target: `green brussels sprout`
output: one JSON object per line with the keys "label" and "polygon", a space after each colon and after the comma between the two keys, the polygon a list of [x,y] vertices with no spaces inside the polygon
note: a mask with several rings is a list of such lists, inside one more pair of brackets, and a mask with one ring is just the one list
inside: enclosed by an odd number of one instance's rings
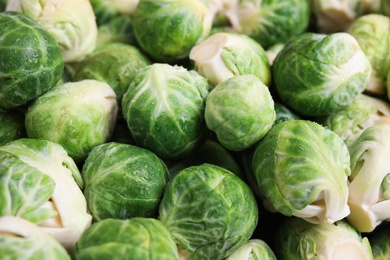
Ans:
{"label": "green brussels sprout", "polygon": [[18,259],[41,260],[71,260],[70,256],[64,247],[52,236],[43,231],[43,230],[34,224],[22,218],[11,216],[0,217],[0,254],[3,259]]}
{"label": "green brussels sprout", "polygon": [[282,101],[287,105],[299,113],[306,116],[320,116],[327,115],[340,109],[353,102],[357,95],[363,92],[368,82],[370,74],[372,70],[371,64],[354,37],[347,33],[342,32],[328,35],[313,33],[305,33],[288,42],[275,59],[272,67],[274,83],[277,91]]}
{"label": "green brussels sprout", "polygon": [[134,15],[134,32],[136,39],[143,51],[149,55],[155,60],[159,62],[170,62],[187,57],[190,50],[195,45],[201,40],[208,36],[212,26],[213,14],[202,0],[180,0],[176,1],[166,0],[141,0],[136,9]]}
{"label": "green brussels sprout", "polygon": [[16,11],[24,14],[41,24],[57,41],[61,49],[63,60],[68,63],[82,60],[87,55],[92,52],[96,45],[97,33],[97,26],[94,12],[91,4],[89,0],[48,0],[44,1],[28,0],[9,0],[6,9],[8,11]]}
{"label": "green brussels sprout", "polygon": [[369,239],[371,246],[374,259],[375,260],[383,260],[390,259],[390,229],[389,223],[385,223],[386,225],[378,227],[381,229],[376,229],[376,230],[370,233]]}
{"label": "green brussels sprout", "polygon": [[154,260],[175,260],[179,259],[178,252],[175,242],[166,228],[159,220],[151,218],[132,218],[127,220],[115,219],[107,219],[94,223],[85,231],[76,245],[73,255],[75,260],[90,259],[105,259],[120,260],[124,258],[131,259]]}
{"label": "green brussels sprout", "polygon": [[225,259],[228,260],[250,260],[254,259],[269,260],[276,260],[276,257],[274,253],[267,243],[262,240],[258,239],[250,239],[239,248],[232,254]]}
{"label": "green brussels sprout", "polygon": [[11,141],[21,138],[27,137],[27,132],[26,134],[24,119],[24,115],[18,111],[10,111],[6,112],[0,112],[0,145],[3,145]]}
{"label": "green brussels sprout", "polygon": [[[14,181],[10,188],[5,190],[11,192],[11,198],[19,197],[18,202],[11,200],[6,204],[12,203],[23,204],[18,211],[18,215],[23,212],[22,208],[31,209],[26,214],[29,220],[34,220],[43,230],[56,238],[66,249],[71,250],[83,231],[91,224],[92,217],[87,211],[87,206],[86,201],[81,190],[83,187],[83,181],[77,166],[72,158],[68,156],[64,148],[58,144],[48,141],[35,139],[23,138],[8,143],[0,147],[1,154],[7,153],[15,156],[7,155],[5,159],[2,163],[8,173],[14,176]],[[51,184],[49,180],[40,175],[39,172],[43,173],[50,177],[55,183],[54,191],[51,193]],[[42,205],[42,201],[50,195],[50,198]],[[33,205],[40,208],[32,210]],[[46,189],[38,191],[39,187]],[[18,178],[25,176],[22,180]],[[19,201],[23,198],[23,202]]]}
{"label": "green brussels sprout", "polygon": [[220,32],[222,33],[216,33],[208,37],[204,40],[200,42],[190,50],[189,58],[195,62],[195,67],[199,74],[209,79],[212,84],[217,85],[223,81],[235,76],[248,74],[252,74],[256,76],[267,86],[270,82],[271,77],[270,72],[270,66],[265,51],[261,45],[251,38],[247,36],[234,33]]}
{"label": "green brussels sprout", "polygon": [[109,43],[98,48],[90,55],[82,61],[74,66],[75,70],[75,74],[72,81],[79,81],[85,79],[93,79],[105,82],[112,87],[116,95],[118,104],[120,104],[124,93],[134,78],[137,72],[142,68],[150,64],[150,62],[136,47],[123,43]]}
{"label": "green brussels sprout", "polygon": [[189,259],[223,259],[233,253],[251,237],[257,225],[258,217],[258,208],[256,200],[252,191],[248,185],[238,177],[226,169],[212,164],[203,164],[186,168],[178,173],[166,186],[159,210],[159,218],[167,228],[179,246],[179,253],[183,256],[187,255]]}
{"label": "green brussels sprout", "polygon": [[61,51],[54,37],[35,21],[28,17],[20,13],[14,12],[1,12],[0,15],[0,80],[0,110],[9,110],[25,104],[43,94],[55,86],[55,85],[61,77],[64,69],[64,63],[61,56]]}
{"label": "green brussels sprout", "polygon": [[125,15],[120,15],[115,17],[111,20],[104,24],[98,27],[97,46],[98,47],[111,42],[120,42],[129,44],[133,45],[137,45],[135,37],[133,30],[133,17]]}
{"label": "green brussels sprout", "polygon": [[364,130],[357,138],[350,140],[346,143],[350,152],[351,160],[351,174],[349,177],[349,195],[348,204],[350,208],[350,213],[347,217],[349,223],[361,232],[371,232],[380,224],[384,221],[390,220],[390,175],[389,171],[390,165],[389,159],[390,153],[390,141],[389,137],[390,129],[390,120],[378,122]]}
{"label": "green brussels sprout", "polygon": [[136,217],[157,217],[158,208],[165,186],[169,179],[169,172],[164,162],[149,150],[132,145],[110,142],[93,148],[84,163],[82,169],[82,174],[84,182],[84,195],[86,199],[88,207],[95,221],[100,221],[107,218],[117,218],[124,219]]}
{"label": "green brussels sprout", "polygon": [[163,159],[177,159],[185,157],[202,145],[204,141],[207,128],[204,119],[204,109],[206,97],[208,95],[209,87],[206,79],[201,76],[195,71],[190,71],[180,66],[174,66],[167,64],[155,63],[140,70],[124,95],[122,101],[122,112],[133,138],[137,145],[146,148],[150,150]]}
{"label": "green brussels sprout", "polygon": [[283,104],[279,102],[275,102],[274,105],[275,112],[276,114],[276,118],[274,122],[274,124],[280,123],[285,121],[294,120],[300,119],[300,116],[298,115],[293,111],[289,108]]}
{"label": "green brussels sprout", "polygon": [[76,82],[70,82],[56,87],[46,93],[35,100],[33,104],[29,106],[25,118],[25,125],[28,137],[47,140],[55,142],[63,146],[69,155],[77,162],[84,160],[92,148],[109,140],[111,136],[115,123],[118,109],[118,105],[114,91],[108,84],[100,81],[89,79]]}
{"label": "green brussels sprout", "polygon": [[341,220],[333,224],[312,224],[298,218],[287,218],[276,231],[275,240],[275,249],[276,257],[281,260],[323,259],[344,259],[365,260],[372,259],[372,252],[369,240],[364,237],[345,221]]}
{"label": "green brussels sprout", "polygon": [[362,16],[353,23],[348,30],[348,33],[355,37],[361,48],[369,60],[372,66],[372,73],[368,84],[365,89],[366,92],[378,95],[385,95],[388,82],[388,75],[390,72],[390,55],[386,46],[390,40],[390,18],[386,16],[378,14],[369,14]]}
{"label": "green brussels sprout", "polygon": [[124,16],[131,16],[134,12],[138,4],[139,0],[113,0],[109,1],[105,0],[90,0],[94,12],[96,16],[96,21],[98,26],[109,22],[116,17],[123,15]]}
{"label": "green brussels sprout", "polygon": [[236,32],[248,35],[253,38],[262,45],[263,48],[267,49],[277,43],[283,43],[291,38],[297,36],[306,31],[309,24],[310,12],[309,4],[307,0],[269,0],[265,1],[249,0],[237,0],[235,5],[231,5],[225,12],[232,26]]}
{"label": "green brussels sprout", "polygon": [[211,130],[216,133],[218,139],[227,149],[235,151],[240,151],[250,147],[259,141],[271,129],[276,117],[273,100],[267,86],[262,83],[255,75],[248,74],[232,77],[222,82],[212,89],[206,99],[205,114],[205,119],[207,127]]}
{"label": "green brussels sprout", "polygon": [[252,161],[253,173],[260,191],[265,198],[264,203],[269,203],[277,211],[286,216],[296,216],[312,223],[333,223],[346,217],[350,212],[348,205],[348,190],[347,177],[351,174],[349,150],[343,140],[336,134],[330,130],[314,122],[307,120],[290,120],[276,124],[259,143],[255,150]]}

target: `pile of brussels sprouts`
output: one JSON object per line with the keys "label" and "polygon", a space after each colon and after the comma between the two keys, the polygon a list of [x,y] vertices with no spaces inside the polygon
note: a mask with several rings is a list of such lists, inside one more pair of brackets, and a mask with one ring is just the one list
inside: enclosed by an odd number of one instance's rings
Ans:
{"label": "pile of brussels sprouts", "polygon": [[250,259],[390,259],[390,1],[344,0],[271,0],[265,1],[243,0],[45,0],[0,0],[0,256],[6,259],[213,259],[241,260]]}

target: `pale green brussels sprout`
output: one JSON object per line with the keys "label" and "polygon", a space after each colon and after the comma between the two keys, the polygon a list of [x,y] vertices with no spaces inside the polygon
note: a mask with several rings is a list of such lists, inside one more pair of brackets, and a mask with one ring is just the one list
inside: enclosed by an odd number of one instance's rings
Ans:
{"label": "pale green brussels sprout", "polygon": [[358,94],[362,93],[367,85],[372,68],[370,62],[362,50],[354,37],[347,33],[341,32],[332,34],[305,33],[288,42],[275,59],[272,68],[275,87],[282,101],[287,105],[299,113],[306,116],[323,116],[339,110],[352,102]]}
{"label": "pale green brussels sprout", "polygon": [[108,22],[109,22],[116,17],[123,15],[126,16],[132,16],[140,0],[90,0],[94,12],[96,16],[96,21],[99,26]]}
{"label": "pale green brussels sprout", "polygon": [[214,12],[207,7],[206,3],[200,0],[179,0],[175,1],[167,0],[141,0],[136,9],[134,15],[134,32],[138,43],[144,52],[151,56],[155,60],[159,62],[170,62],[187,57],[190,49],[200,41],[209,35],[211,29]]}
{"label": "pale green brussels sprout", "polygon": [[315,224],[309,223],[301,219],[292,217],[285,220],[276,231],[274,252],[276,253],[276,257],[281,260],[298,260],[321,259],[344,260],[342,259],[368,260],[372,260],[372,252],[369,240],[364,237],[345,221],[341,220],[333,224]]}
{"label": "pale green brussels sprout", "polygon": [[351,174],[349,152],[345,143],[339,136],[330,130],[314,122],[307,120],[290,120],[276,124],[259,143],[255,150],[252,163],[254,177],[261,192],[265,199],[264,203],[283,215],[299,217],[311,223],[333,223],[346,217],[350,212],[348,205],[348,194],[347,177]]}
{"label": "pale green brussels sprout", "polygon": [[359,94],[354,101],[340,110],[323,117],[316,118],[317,122],[327,127],[336,133],[345,140],[358,136],[366,129],[381,120],[390,120],[390,104],[384,100],[364,94]]}
{"label": "pale green brussels sprout", "polygon": [[111,20],[104,24],[98,27],[97,46],[96,48],[103,45],[113,42],[120,42],[129,44],[133,45],[137,45],[135,37],[133,30],[133,16],[121,15],[115,17]]}
{"label": "pale green brussels sprout", "polygon": [[274,106],[274,102],[267,86],[262,83],[255,75],[248,74],[232,77],[222,82],[212,89],[206,99],[205,114],[205,119],[207,127],[215,133],[220,143],[228,149],[234,151],[240,151],[250,147],[259,141],[271,129],[276,117]]}
{"label": "pale green brussels sprout", "polygon": [[217,85],[223,81],[235,76],[248,74],[252,74],[259,78],[265,85],[269,84],[271,79],[270,70],[270,66],[265,51],[262,46],[248,36],[234,33],[224,33],[222,32],[211,35],[192,48],[188,57],[195,62],[195,67],[199,74],[206,77],[212,84]]}
{"label": "pale green brussels sprout", "polygon": [[9,111],[7,112],[0,112],[0,145],[3,145],[9,142],[20,138],[27,137],[24,120],[24,116],[21,112],[17,111]]}
{"label": "pale green brussels sprout", "polygon": [[132,218],[127,220],[115,219],[106,219],[92,224],[82,235],[80,239],[77,243],[73,255],[73,259],[77,260],[88,259],[105,259],[120,260],[124,258],[131,259],[154,260],[175,260],[179,259],[177,247],[172,237],[165,226],[159,220],[151,218]]}
{"label": "pale green brussels sprout", "polygon": [[[1,153],[5,155],[5,159],[2,163],[3,167],[14,181],[9,183],[10,187],[3,191],[4,200],[7,198],[7,205],[15,207],[13,203],[19,204],[15,211],[5,215],[26,216],[46,232],[53,236],[67,249],[71,251],[75,243],[86,228],[90,226],[93,217],[88,213],[86,201],[82,192],[83,185],[83,181],[77,166],[74,161],[59,144],[44,140],[23,138],[8,143],[0,147]],[[8,200],[16,197],[20,197],[18,201]],[[44,174],[52,179],[51,181],[41,174]],[[43,204],[42,203],[44,199],[48,199]],[[40,187],[44,190],[36,190]],[[12,194],[4,194],[7,191]],[[33,209],[34,205],[39,208]],[[26,214],[22,214],[24,209]]]}
{"label": "pale green brussels sprout", "polygon": [[140,70],[124,95],[122,101],[122,112],[133,138],[137,145],[146,148],[150,150],[163,159],[176,159],[185,157],[198,148],[204,142],[207,129],[204,119],[204,109],[206,97],[208,95],[209,87],[207,80],[201,76],[195,71],[187,69],[181,66],[174,66],[167,64],[155,63]]}
{"label": "pale green brussels sprout", "polygon": [[82,174],[84,182],[84,194],[90,211],[95,221],[99,221],[109,218],[117,218],[124,219],[136,217],[157,217],[158,208],[165,186],[169,179],[169,172],[164,162],[149,150],[132,145],[109,142],[93,148],[84,163],[82,169]]}
{"label": "pale green brussels sprout", "polygon": [[369,238],[371,246],[374,259],[375,260],[386,260],[390,259],[390,223],[383,223],[386,225],[378,227],[375,231],[371,232]]}
{"label": "pale green brussels sprout", "polygon": [[19,106],[24,105],[53,88],[62,75],[64,68],[64,63],[61,56],[61,51],[54,37],[50,34],[37,22],[23,14],[15,12],[1,12],[0,15],[0,80],[0,111],[15,108]]}
{"label": "pale green brussels sprout", "polygon": [[349,177],[349,195],[348,204],[351,211],[347,218],[351,225],[361,232],[371,232],[382,222],[390,219],[390,165],[389,161],[390,151],[390,120],[378,122],[372,126],[367,128],[361,135],[354,139],[347,142],[351,157],[351,174]]}
{"label": "pale green brussels sprout", "polygon": [[277,43],[282,43],[306,31],[309,24],[310,10],[309,4],[307,0],[269,0],[265,1],[257,0],[235,0],[234,3],[228,6],[224,10],[232,27],[234,28],[236,32],[249,35],[262,45],[263,48],[267,49]]}
{"label": "pale green brussels sprout", "polygon": [[384,96],[390,83],[388,80],[388,76],[390,72],[390,55],[386,46],[390,40],[390,18],[380,14],[368,14],[363,16],[362,16],[352,24],[348,31],[357,41],[369,60],[372,66],[372,72],[368,84],[365,89],[366,92]]}
{"label": "pale green brussels sprout", "polygon": [[269,260],[276,260],[276,257],[274,253],[267,243],[262,240],[258,239],[250,239],[232,254],[225,259],[228,260],[250,260],[254,259]]}
{"label": "pale green brussels sprout", "polygon": [[203,164],[186,168],[179,172],[166,186],[159,210],[159,218],[167,228],[178,245],[180,255],[186,259],[223,259],[233,253],[251,237],[257,225],[258,217],[258,206],[253,193],[249,186],[237,176],[225,168],[210,164]]}
{"label": "pale green brussels sprout", "polygon": [[116,121],[118,106],[114,90],[106,83],[100,81],[87,79],[76,82],[69,82],[54,88],[38,98],[28,107],[25,118],[25,125],[28,137],[48,140],[60,144],[75,161],[79,162],[85,159],[92,148],[109,140],[111,136]]}
{"label": "pale green brussels sprout", "polygon": [[9,0],[5,10],[10,11],[17,11],[22,13],[35,20],[45,28],[57,41],[61,49],[62,57],[65,62],[72,62],[81,60],[87,55],[92,52],[96,45],[97,33],[97,26],[92,6],[89,0],[48,0],[44,1],[28,0]]}
{"label": "pale green brussels sprout", "polygon": [[150,64],[148,58],[135,47],[131,45],[123,43],[108,43],[98,48],[91,54],[82,61],[74,65],[75,73],[72,81],[80,81],[86,79],[93,79],[104,82],[111,86],[116,95],[118,105],[120,104],[124,93],[140,69]]}
{"label": "pale green brussels sprout", "polygon": [[70,260],[71,258],[65,248],[52,236],[44,231],[39,227],[32,223],[22,218],[11,216],[0,217],[0,254],[3,259],[18,259],[41,260]]}

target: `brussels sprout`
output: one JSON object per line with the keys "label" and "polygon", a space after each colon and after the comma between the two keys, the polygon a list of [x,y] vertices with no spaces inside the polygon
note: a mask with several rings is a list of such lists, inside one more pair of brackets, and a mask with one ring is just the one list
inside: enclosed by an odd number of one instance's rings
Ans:
{"label": "brussels sprout", "polygon": [[64,63],[61,56],[61,51],[54,37],[48,33],[45,29],[36,22],[23,14],[15,12],[1,12],[0,15],[0,80],[0,110],[9,110],[25,104],[43,94],[55,86],[57,82],[61,77],[64,67]]}
{"label": "brussels sprout", "polygon": [[168,231],[159,220],[150,218],[132,218],[127,220],[113,219],[106,219],[95,223],[85,231],[76,245],[75,250],[73,255],[75,260],[84,259],[106,259],[119,260],[125,258],[129,259],[156,260],[173,260],[178,259],[178,251],[176,245]]}
{"label": "brussels sprout", "polygon": [[372,252],[369,240],[364,237],[345,221],[341,220],[333,224],[312,224],[298,218],[287,218],[281,225],[276,232],[275,241],[275,252],[278,259],[282,260],[323,259],[330,259],[339,260],[344,259],[365,260],[372,259]]}
{"label": "brussels sprout", "polygon": [[227,149],[235,151],[240,151],[250,147],[259,141],[271,128],[276,117],[273,100],[267,87],[254,75],[248,74],[247,75],[235,76],[220,83],[210,92],[206,99],[205,114],[205,119],[207,127],[216,133],[218,139]]}
{"label": "brussels sprout", "polygon": [[[60,145],[49,141],[43,140],[22,138],[8,143],[0,147],[0,151],[15,155],[12,157],[7,155],[8,161],[3,162],[4,166],[9,165],[8,170],[13,176],[17,177],[23,175],[23,170],[25,170],[26,181],[15,179],[15,181],[19,182],[17,186],[13,185],[11,193],[15,193],[12,197],[22,196],[24,208],[32,208],[34,203],[38,207],[44,198],[50,195],[50,183],[47,178],[39,177],[43,182],[39,184],[38,175],[37,171],[46,174],[54,181],[55,185],[54,190],[49,199],[42,205],[42,209],[31,211],[29,219],[33,218],[43,230],[53,236],[67,249],[71,250],[83,231],[91,224],[92,217],[87,211],[87,207],[85,199],[81,190],[83,187],[83,181],[77,166],[73,160]],[[43,185],[45,181],[47,190],[37,191],[38,185]],[[55,216],[42,221],[48,214],[53,215],[52,212],[56,212]],[[16,161],[15,156],[20,159]],[[9,203],[16,203],[13,200]]]}
{"label": "brussels sprout", "polygon": [[98,27],[97,46],[98,47],[111,42],[120,42],[130,44],[135,46],[137,44],[136,41],[133,30],[133,17],[125,15],[117,16],[108,22]]}
{"label": "brussels sprout", "polygon": [[382,0],[381,0],[380,13],[386,16],[390,17],[390,1]]}
{"label": "brussels sprout", "polygon": [[238,0],[236,5],[231,5],[232,7],[225,12],[231,24],[235,31],[244,34],[249,35],[262,45],[263,48],[267,49],[277,43],[282,43],[293,37],[297,36],[306,31],[309,24],[310,8],[307,0],[269,0],[265,1],[249,0]]}
{"label": "brussels sprout", "polygon": [[216,33],[208,37],[192,48],[189,57],[195,62],[195,66],[200,75],[204,76],[210,80],[210,82],[216,85],[234,76],[249,74],[252,74],[256,76],[267,86],[270,82],[270,66],[265,52],[262,46],[252,39],[247,36],[233,33],[222,33]]}
{"label": "brussels sprout", "polygon": [[255,150],[252,163],[254,177],[261,192],[266,199],[266,203],[270,203],[275,210],[287,216],[296,216],[302,218],[311,223],[333,223],[346,217],[350,212],[347,202],[348,196],[347,178],[350,174],[350,156],[346,145],[338,135],[317,123],[307,120],[291,120],[276,124],[259,143]]}
{"label": "brussels sprout", "polygon": [[97,26],[93,9],[89,0],[48,0],[44,1],[28,0],[9,0],[6,9],[8,11],[17,11],[22,13],[35,20],[45,28],[57,41],[61,49],[62,57],[65,62],[69,62],[80,61],[94,49],[96,45],[97,31]]}
{"label": "brussels sprout", "polygon": [[123,15],[124,16],[131,16],[134,12],[140,0],[113,0],[109,1],[105,0],[90,0],[94,12],[96,16],[96,21],[99,26],[109,22],[116,17]]}
{"label": "brussels sprout", "polygon": [[131,145],[112,142],[100,145],[92,149],[83,165],[82,172],[84,183],[84,194],[87,201],[88,207],[95,221],[100,221],[107,218],[118,218],[123,219],[135,217],[157,217],[158,208],[165,186],[169,179],[169,175],[168,170],[164,163],[153,153],[146,149]]}
{"label": "brussels sprout", "polygon": [[78,64],[74,65],[76,73],[73,78],[74,81],[79,81],[85,79],[93,79],[105,82],[112,87],[116,95],[118,104],[121,102],[123,95],[139,70],[144,67],[150,64],[150,62],[136,47],[123,43],[109,43],[98,48],[90,55]]}
{"label": "brussels sprout", "polygon": [[176,1],[166,0],[141,0],[136,9],[134,15],[134,32],[137,40],[143,51],[159,62],[170,62],[187,57],[191,48],[201,40],[208,36],[212,27],[213,13],[208,9],[206,4],[200,0],[180,0]]}
{"label": "brussels sprout", "polygon": [[63,146],[69,155],[77,162],[84,160],[92,148],[109,140],[111,136],[115,124],[118,108],[115,94],[112,88],[107,84],[103,82],[95,80],[83,80],[76,82],[70,82],[54,88],[45,94],[35,100],[33,104],[28,108],[25,119],[25,125],[28,137],[32,138],[43,139],[55,142]]}
{"label": "brussels sprout", "polygon": [[347,33],[340,32],[328,35],[312,33],[305,33],[286,43],[285,47],[280,51],[273,64],[274,82],[278,93],[282,101],[290,107],[303,115],[310,116],[320,116],[327,115],[340,109],[353,102],[357,95],[363,92],[368,81],[372,69],[371,64],[354,37]]}
{"label": "brussels sprout", "polygon": [[5,10],[7,3],[8,0],[0,0],[0,12],[6,11]]}
{"label": "brussels sprout", "polygon": [[377,229],[373,232],[371,232],[369,238],[373,254],[374,260],[383,260],[390,259],[390,229],[389,222],[386,223],[386,225],[377,227],[381,229]]}
{"label": "brussels sprout", "polygon": [[270,247],[263,240],[257,239],[250,239],[233,253],[233,254],[226,258],[226,260],[239,260],[237,259],[244,260],[261,259],[264,260],[276,260],[276,257],[274,253]]}
{"label": "brussels sprout", "polygon": [[10,111],[8,112],[0,112],[0,145],[3,145],[9,142],[20,138],[27,137],[24,121],[24,115],[21,113],[17,111]]}
{"label": "brussels sprout", "polygon": [[3,259],[18,259],[41,260],[71,260],[70,256],[62,245],[52,236],[48,234],[34,224],[28,221],[18,217],[9,216],[0,217],[0,254]]}
{"label": "brussels sprout", "polygon": [[179,66],[172,66],[167,64],[155,63],[140,70],[124,95],[122,101],[123,116],[127,123],[133,138],[139,146],[149,149],[163,159],[176,159],[185,157],[198,148],[204,141],[207,128],[204,119],[204,109],[206,97],[208,95],[209,87],[206,79],[201,76],[195,71],[189,71],[183,67]]}
{"label": "brussels sprout", "polygon": [[365,89],[366,92],[375,94],[384,95],[386,91],[387,78],[390,71],[390,55],[386,46],[390,40],[390,18],[379,14],[368,14],[361,17],[354,22],[349,29],[348,32],[355,37],[361,48],[369,60],[372,66],[372,73],[368,84]]}
{"label": "brussels sprout", "polygon": [[233,173],[224,168],[210,164],[203,164],[189,167],[179,172],[166,186],[159,210],[159,218],[179,245],[180,253],[184,255],[188,255],[189,259],[223,259],[234,252],[248,240],[254,232],[258,219],[258,209],[256,200],[249,186]]}
{"label": "brussels sprout", "polygon": [[383,221],[390,220],[390,164],[389,160],[390,152],[390,139],[388,138],[390,133],[390,121],[381,121],[368,128],[357,138],[347,143],[348,148],[351,156],[351,174],[349,178],[349,196],[348,203],[351,211],[347,218],[350,223],[360,232],[371,232]]}
{"label": "brussels sprout", "polygon": [[290,109],[281,103],[279,102],[275,102],[274,105],[275,112],[276,114],[276,118],[274,122],[274,124],[281,123],[281,122],[293,120],[300,119],[300,116],[298,115]]}

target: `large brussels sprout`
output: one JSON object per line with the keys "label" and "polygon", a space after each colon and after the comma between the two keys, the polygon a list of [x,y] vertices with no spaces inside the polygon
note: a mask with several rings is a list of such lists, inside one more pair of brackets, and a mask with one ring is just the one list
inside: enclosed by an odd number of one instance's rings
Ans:
{"label": "large brussels sprout", "polygon": [[18,111],[11,111],[7,112],[0,112],[0,145],[3,145],[9,142],[20,138],[27,137],[24,120],[24,115]]}
{"label": "large brussels sprout", "polygon": [[166,0],[141,0],[136,9],[134,15],[134,31],[137,41],[143,50],[155,60],[159,62],[170,62],[187,57],[189,52],[192,47],[209,34],[212,26],[213,13],[202,0],[180,0],[176,1]]}
{"label": "large brussels sprout", "polygon": [[276,253],[276,257],[281,260],[323,259],[327,259],[340,260],[344,259],[365,260],[372,260],[372,252],[369,240],[364,237],[345,221],[341,220],[333,224],[312,224],[298,218],[289,218],[284,221],[276,231],[274,252]]}
{"label": "large brussels sprout", "polygon": [[270,66],[265,51],[261,45],[251,38],[247,36],[233,33],[222,33],[216,33],[208,37],[192,48],[189,57],[195,62],[195,66],[200,75],[204,76],[210,80],[210,82],[216,85],[234,76],[249,74],[252,74],[256,76],[267,86],[270,82],[271,77],[270,72]]}
{"label": "large brussels sprout", "polygon": [[[54,236],[66,249],[71,250],[83,231],[91,224],[92,217],[87,211],[86,201],[81,190],[83,187],[83,181],[77,166],[71,157],[68,156],[64,148],[58,144],[44,140],[23,138],[8,143],[0,147],[1,153],[6,155],[2,164],[8,178],[13,177],[13,181],[10,185],[1,195],[4,199],[2,203],[6,201],[7,208],[11,207],[15,207],[16,211],[7,213],[7,215],[11,215],[15,214],[22,217],[28,216],[27,219],[35,222],[46,232]],[[53,185],[47,177],[46,179],[41,173],[47,175],[54,181]],[[19,197],[17,201],[11,199]],[[42,205],[44,199],[48,200]],[[33,209],[34,205],[38,208]],[[24,210],[26,214],[22,215]],[[52,188],[54,184],[54,191]],[[44,190],[37,190],[40,188]]]}
{"label": "large brussels sprout", "polygon": [[255,150],[252,163],[253,173],[261,193],[266,199],[265,203],[270,203],[275,210],[287,216],[296,216],[313,223],[333,223],[346,217],[350,212],[348,205],[348,193],[347,178],[350,174],[350,156],[346,144],[337,134],[314,122],[306,120],[291,120],[276,124],[259,143]]}
{"label": "large brussels sprout", "polygon": [[33,138],[43,139],[55,142],[63,146],[70,156],[77,162],[84,160],[92,148],[109,140],[113,130],[117,116],[118,106],[114,90],[106,83],[100,81],[87,79],[82,81],[65,83],[54,88],[38,98],[34,102],[27,110],[25,120],[25,125],[28,137]]}
{"label": "large brussels sprout", "polygon": [[53,88],[62,75],[64,68],[64,63],[61,56],[61,51],[54,37],[35,21],[28,17],[20,13],[14,12],[1,12],[0,15],[0,80],[0,110],[8,110],[17,106],[24,105]]}
{"label": "large brussels sprout", "polygon": [[266,49],[277,43],[282,43],[306,31],[309,24],[310,8],[307,0],[268,0],[264,1],[254,0],[238,0],[236,4],[225,9],[225,12],[231,24],[235,31],[244,34],[249,35],[262,45]]}
{"label": "large brussels sprout", "polygon": [[389,160],[390,154],[390,120],[378,122],[372,126],[367,128],[360,136],[351,141],[347,142],[351,157],[351,174],[349,178],[349,196],[348,203],[351,211],[347,218],[354,227],[361,232],[371,232],[383,221],[390,220],[390,164]]}
{"label": "large brussels sprout", "polygon": [[92,149],[83,165],[82,172],[84,183],[84,194],[90,211],[96,222],[108,218],[118,218],[123,219],[135,217],[157,217],[158,208],[165,186],[169,179],[169,175],[168,170],[163,161],[150,151],[146,149],[131,145],[112,142],[100,145]]}
{"label": "large brussels sprout", "polygon": [[10,11],[17,11],[22,13],[35,20],[45,28],[48,32],[54,36],[61,49],[62,57],[65,62],[72,62],[81,60],[87,55],[92,52],[96,45],[97,31],[97,26],[93,9],[89,0],[48,0],[44,1],[28,0],[9,0],[5,10]]}
{"label": "large brussels sprout", "polygon": [[238,177],[224,168],[210,164],[203,164],[189,167],[181,171],[167,184],[159,210],[159,218],[179,245],[180,253],[187,256],[191,259],[223,259],[233,253],[251,237],[257,225],[258,217],[258,209],[256,200],[249,186]]}
{"label": "large brussels sprout", "polygon": [[18,259],[41,260],[71,260],[70,256],[63,246],[52,236],[34,224],[22,218],[10,216],[0,217],[0,254],[3,259]]}
{"label": "large brussels sprout", "polygon": [[178,252],[175,242],[166,228],[159,220],[151,218],[132,218],[127,220],[113,219],[106,219],[95,223],[85,231],[76,245],[73,256],[74,260],[87,259],[107,259],[117,260],[125,259],[160,260],[175,260],[179,259]]}
{"label": "large brussels sprout", "polygon": [[150,64],[150,61],[135,47],[131,45],[123,43],[109,43],[98,48],[90,55],[78,64],[74,65],[75,73],[73,80],[78,81],[85,79],[93,79],[105,82],[113,88],[117,98],[118,104],[121,102],[123,95],[139,70],[144,67]]}
{"label": "large brussels sprout", "polygon": [[109,22],[116,17],[123,15],[124,16],[131,16],[134,12],[140,0],[90,0],[92,6],[96,17],[96,21],[99,26],[108,22]]}
{"label": "large brussels sprout", "polygon": [[226,260],[250,260],[254,259],[269,260],[276,260],[276,257],[274,253],[267,243],[262,240],[258,239],[250,239],[233,253],[228,258],[227,256]]}
{"label": "large brussels sprout", "polygon": [[202,144],[207,130],[204,118],[204,109],[206,97],[208,95],[209,87],[206,79],[201,76],[195,71],[190,71],[180,66],[172,66],[168,64],[155,63],[140,70],[124,95],[122,101],[123,116],[127,123],[134,140],[137,144],[150,150],[157,154],[160,158],[165,159],[181,158],[187,156]]}
{"label": "large brussels sprout", "polygon": [[363,92],[368,82],[372,68],[370,62],[362,50],[354,37],[347,33],[342,32],[328,35],[324,34],[310,33],[305,33],[286,43],[285,47],[280,51],[273,64],[273,77],[276,89],[282,101],[295,110],[303,115],[310,116],[320,116],[329,114],[338,110],[353,102],[357,95]]}
{"label": "large brussels sprout", "polygon": [[369,60],[372,66],[372,73],[368,84],[365,89],[368,93],[383,95],[386,93],[386,85],[390,86],[390,81],[388,84],[388,76],[390,72],[390,55],[386,46],[390,40],[390,18],[386,16],[378,14],[368,14],[361,17],[354,22],[349,29],[348,32],[355,37],[361,48]]}
{"label": "large brussels sprout", "polygon": [[235,76],[222,82],[212,89],[206,99],[205,114],[205,119],[207,127],[211,130],[216,133],[218,139],[227,149],[235,151],[240,151],[250,147],[259,141],[271,129],[276,117],[274,106],[274,102],[267,86],[262,83],[255,75],[247,74],[248,75]]}

